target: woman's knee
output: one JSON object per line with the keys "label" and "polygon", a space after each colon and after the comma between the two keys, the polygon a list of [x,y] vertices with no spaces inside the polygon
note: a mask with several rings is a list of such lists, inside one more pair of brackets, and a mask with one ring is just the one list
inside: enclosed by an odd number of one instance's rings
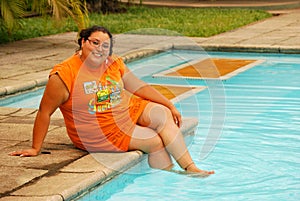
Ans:
{"label": "woman's knee", "polygon": [[153,106],[149,112],[150,123],[150,127],[154,129],[158,132],[160,132],[169,122],[173,120],[171,112],[168,108],[162,105],[156,104],[157,105]]}
{"label": "woman's knee", "polygon": [[164,147],[164,144],[162,140],[158,134],[153,130],[149,128],[145,127],[136,126],[136,127],[131,137],[131,141],[129,146],[129,150],[133,150],[138,149],[147,153],[153,152],[158,150],[159,149]]}

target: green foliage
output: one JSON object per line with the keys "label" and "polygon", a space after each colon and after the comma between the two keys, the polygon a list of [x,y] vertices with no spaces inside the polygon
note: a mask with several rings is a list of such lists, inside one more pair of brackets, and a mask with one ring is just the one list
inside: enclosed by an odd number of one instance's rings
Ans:
{"label": "green foliage", "polygon": [[[149,8],[141,6],[129,7],[127,13],[111,14],[104,15],[94,13],[89,15],[89,25],[93,25],[95,24],[107,27],[114,34],[129,32],[143,28],[154,28],[165,29],[176,32],[182,35],[196,37],[207,37],[225,32],[271,16],[272,15],[262,10],[242,9],[205,8]],[[1,40],[0,38],[0,43],[47,35],[71,31],[78,31],[78,27],[70,17],[59,21],[62,26],[59,26],[52,17],[36,17],[26,19],[18,20],[22,25],[22,29],[15,30],[10,36],[1,29],[0,30]],[[146,34],[161,34],[159,33],[148,33]],[[152,31],[156,29],[148,29]]]}
{"label": "green foliage", "polygon": [[[24,18],[26,13],[33,13],[35,12],[44,16],[48,16],[49,14],[53,17],[55,21],[60,21],[66,17],[71,17],[74,21],[79,29],[85,28],[87,24],[88,14],[85,3],[85,0],[0,0],[0,7],[1,13],[0,18],[1,32],[6,32],[0,40],[8,41],[15,40],[15,34],[12,32],[18,32],[17,29],[27,29],[24,26],[24,22],[19,18]],[[15,25],[23,25],[21,27]]]}
{"label": "green foliage", "polygon": [[127,13],[104,15],[91,14],[90,19],[91,24],[99,24],[105,26],[114,33],[122,33],[142,28],[157,28],[171,30],[186,36],[203,37],[207,37],[231,30],[245,25],[271,16],[272,15],[262,10],[240,9],[206,8],[149,8],[138,6],[140,7],[131,7]]}
{"label": "green foliage", "polygon": [[70,17],[74,20],[77,25],[79,29],[85,28],[87,23],[88,12],[85,3],[85,1],[79,0],[31,0],[32,2],[32,10],[44,15],[49,12],[51,13],[51,14],[54,18],[54,20],[59,21],[66,17]]}
{"label": "green foliage", "polygon": [[6,29],[8,33],[12,33],[10,32],[14,29],[12,28],[17,26],[17,25],[16,21],[14,19],[19,17],[25,14],[25,1],[23,0],[0,0],[0,4],[1,16],[0,21],[1,19],[0,25],[1,23],[1,30],[3,29],[5,30]]}
{"label": "green foliage", "polygon": [[0,42],[1,43],[13,42],[14,41],[30,38],[32,38],[49,35],[61,33],[66,32],[75,31],[79,30],[77,26],[71,18],[67,18],[57,22],[51,17],[50,16],[46,16],[44,17],[40,17],[26,18],[18,20],[22,28],[18,29],[15,29],[10,35],[4,30],[0,30],[1,37]]}

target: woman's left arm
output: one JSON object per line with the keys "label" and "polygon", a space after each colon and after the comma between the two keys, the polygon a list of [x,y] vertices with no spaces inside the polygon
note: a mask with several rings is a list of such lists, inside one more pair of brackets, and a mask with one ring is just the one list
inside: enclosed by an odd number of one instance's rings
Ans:
{"label": "woman's left arm", "polygon": [[122,78],[124,83],[124,88],[135,95],[140,97],[163,105],[169,108],[173,116],[174,122],[180,127],[182,122],[181,115],[180,113],[171,101],[164,96],[158,91],[154,88],[141,80],[137,77],[126,67],[125,72]]}

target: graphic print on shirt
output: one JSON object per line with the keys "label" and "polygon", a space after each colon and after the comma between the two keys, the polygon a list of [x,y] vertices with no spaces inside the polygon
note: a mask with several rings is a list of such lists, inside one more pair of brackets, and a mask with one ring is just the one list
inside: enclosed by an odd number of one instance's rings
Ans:
{"label": "graphic print on shirt", "polygon": [[[88,110],[90,114],[94,114],[97,112],[103,112],[108,110],[114,107],[120,103],[121,101],[121,93],[122,89],[121,85],[117,81],[113,80],[108,76],[107,75],[105,82],[99,82],[98,87],[96,83],[96,88],[95,88],[91,86],[95,81],[87,82],[84,83],[84,86],[88,85],[88,90],[85,87],[85,91],[87,91],[95,93],[95,97],[91,99],[88,104]],[[89,84],[85,83],[90,83],[90,85]]]}
{"label": "graphic print on shirt", "polygon": [[97,92],[97,85],[96,81],[92,81],[88,82],[84,82],[84,88],[85,94],[92,94]]}

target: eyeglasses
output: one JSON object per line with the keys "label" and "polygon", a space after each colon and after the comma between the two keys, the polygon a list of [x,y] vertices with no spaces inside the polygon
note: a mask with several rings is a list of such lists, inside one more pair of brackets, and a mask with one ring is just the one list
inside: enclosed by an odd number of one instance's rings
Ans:
{"label": "eyeglasses", "polygon": [[107,42],[105,42],[101,43],[99,40],[95,39],[86,39],[89,41],[90,45],[96,48],[99,48],[101,45],[102,50],[109,50],[110,46],[111,45]]}

